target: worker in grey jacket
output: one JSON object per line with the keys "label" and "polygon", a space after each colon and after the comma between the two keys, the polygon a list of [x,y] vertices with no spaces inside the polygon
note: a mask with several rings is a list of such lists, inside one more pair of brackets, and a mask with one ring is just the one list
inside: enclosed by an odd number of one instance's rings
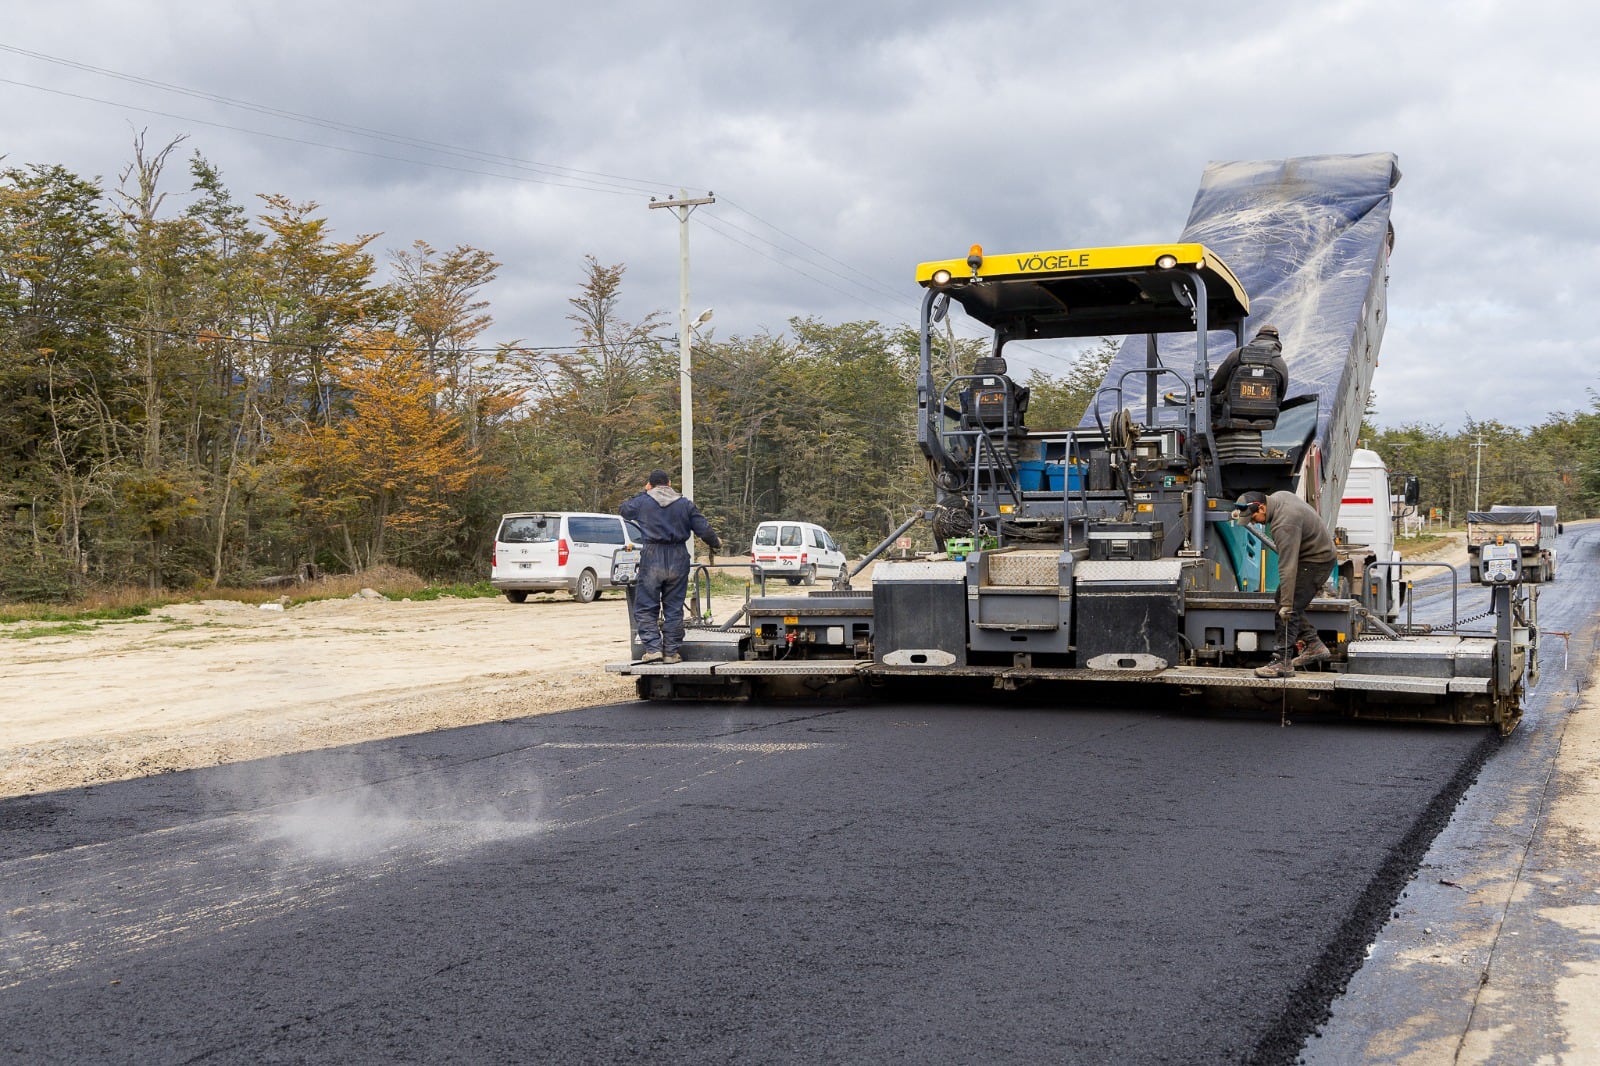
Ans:
{"label": "worker in grey jacket", "polygon": [[[1296,668],[1328,660],[1332,655],[1308,618],[1307,607],[1327,578],[1336,558],[1332,537],[1318,512],[1292,492],[1278,491],[1269,496],[1252,490],[1241,495],[1235,503],[1235,521],[1266,524],[1278,555],[1279,579],[1277,594],[1278,616],[1285,627],[1288,646],[1280,650],[1280,658],[1256,670],[1256,675],[1267,679],[1293,676]],[[1291,660],[1290,648],[1299,651]]]}

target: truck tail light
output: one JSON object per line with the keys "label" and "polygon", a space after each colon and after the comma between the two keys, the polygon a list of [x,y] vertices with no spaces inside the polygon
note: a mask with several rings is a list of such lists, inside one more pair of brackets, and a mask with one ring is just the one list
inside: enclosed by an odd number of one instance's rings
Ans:
{"label": "truck tail light", "polygon": [[569,545],[565,538],[558,539],[558,565],[563,566],[567,565],[569,557]]}

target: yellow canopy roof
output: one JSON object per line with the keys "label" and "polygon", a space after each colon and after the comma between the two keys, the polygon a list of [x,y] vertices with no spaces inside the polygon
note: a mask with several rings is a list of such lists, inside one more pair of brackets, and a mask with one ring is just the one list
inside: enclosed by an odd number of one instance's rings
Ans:
{"label": "yellow canopy roof", "polygon": [[1178,285],[1190,270],[1204,281],[1208,328],[1226,329],[1248,317],[1249,298],[1230,269],[1203,245],[1188,243],[987,254],[975,249],[976,266],[967,258],[920,263],[916,272],[921,285],[949,293],[971,316],[1014,337],[1078,337],[1192,331],[1191,309],[1180,298]]}

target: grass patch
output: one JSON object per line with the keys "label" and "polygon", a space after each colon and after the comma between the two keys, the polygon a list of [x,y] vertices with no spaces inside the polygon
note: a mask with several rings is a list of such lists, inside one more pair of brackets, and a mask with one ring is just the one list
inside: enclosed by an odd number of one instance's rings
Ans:
{"label": "grass patch", "polygon": [[3,631],[0,635],[8,639],[25,640],[65,635],[73,633],[92,631],[98,626],[83,622],[71,621],[53,625],[31,625]]}
{"label": "grass patch", "polygon": [[32,605],[24,604],[0,605],[0,623],[24,621],[45,622],[76,622],[89,620],[120,621],[147,617],[158,604],[120,603],[101,606],[89,604],[74,608],[57,605]]}
{"label": "grass patch", "polygon": [[[0,624],[21,622],[74,623],[93,621],[122,621],[144,618],[166,607],[208,600],[226,600],[256,605],[278,602],[294,605],[321,600],[348,598],[369,587],[389,599],[433,600],[445,597],[472,598],[500,595],[485,580],[473,583],[431,585],[412,571],[384,565],[356,574],[328,575],[311,582],[280,587],[229,587],[153,593],[143,588],[91,589],[80,602],[72,605],[49,604],[0,604]],[[30,636],[50,635],[47,631],[28,632]]]}
{"label": "grass patch", "polygon": [[1403,536],[1396,539],[1396,547],[1400,549],[1403,556],[1425,554],[1446,546],[1451,543],[1451,538],[1432,534],[1419,534],[1414,536]]}
{"label": "grass patch", "polygon": [[386,597],[393,600],[408,599],[414,601],[431,601],[446,598],[459,598],[463,599],[493,597],[501,596],[501,591],[495,588],[485,579],[471,584],[429,585],[407,592],[389,591],[385,592]]}

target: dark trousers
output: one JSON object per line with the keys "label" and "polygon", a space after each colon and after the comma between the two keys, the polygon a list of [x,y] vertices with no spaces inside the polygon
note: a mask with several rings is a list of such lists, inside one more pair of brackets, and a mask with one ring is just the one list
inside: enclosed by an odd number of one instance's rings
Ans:
{"label": "dark trousers", "polygon": [[684,608],[690,565],[687,547],[683,544],[647,544],[641,546],[640,567],[634,591],[634,621],[639,640],[645,652],[659,651],[665,654],[678,654],[685,634]]}
{"label": "dark trousers", "polygon": [[[1331,569],[1331,563],[1326,562],[1302,563],[1297,568],[1295,576],[1295,593],[1293,601],[1293,615],[1290,624],[1289,644],[1304,642],[1307,646],[1320,637],[1308,617],[1307,608],[1320,590]],[[1294,654],[1291,648],[1287,654]]]}

